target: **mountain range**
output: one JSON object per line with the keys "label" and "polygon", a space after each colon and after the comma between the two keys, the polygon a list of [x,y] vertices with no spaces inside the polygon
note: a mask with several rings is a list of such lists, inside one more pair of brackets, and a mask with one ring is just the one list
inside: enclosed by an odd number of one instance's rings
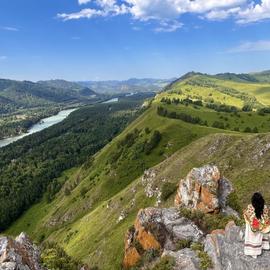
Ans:
{"label": "mountain range", "polygon": [[175,79],[154,79],[148,78],[144,79],[130,78],[132,79],[121,81],[114,80],[104,81],[81,81],[77,83],[81,85],[92,89],[96,92],[98,93],[109,94],[117,93],[146,92],[158,92],[162,90],[167,84],[174,80]]}

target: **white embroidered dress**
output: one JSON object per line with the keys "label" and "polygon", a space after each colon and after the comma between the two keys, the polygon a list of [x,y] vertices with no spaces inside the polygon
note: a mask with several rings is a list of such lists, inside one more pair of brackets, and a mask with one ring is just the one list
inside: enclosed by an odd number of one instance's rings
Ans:
{"label": "white embroidered dress", "polygon": [[269,239],[270,223],[268,211],[267,207],[264,208],[264,211],[262,216],[261,219],[257,219],[255,214],[255,210],[253,206],[249,204],[247,208],[244,212],[244,216],[246,223],[245,238],[245,242],[244,251],[245,255],[256,256],[257,256],[262,254],[262,250],[270,250]]}

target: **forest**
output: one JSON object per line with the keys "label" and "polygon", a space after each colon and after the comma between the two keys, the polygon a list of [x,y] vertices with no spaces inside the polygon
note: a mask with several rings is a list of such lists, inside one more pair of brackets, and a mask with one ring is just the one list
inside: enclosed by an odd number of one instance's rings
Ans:
{"label": "forest", "polygon": [[87,160],[115,137],[141,111],[138,109],[139,101],[124,101],[114,104],[101,104],[84,107],[74,112],[66,119],[60,123],[38,133],[26,137],[6,147],[0,149],[0,231],[2,231],[31,205],[35,202],[46,192],[49,199],[61,188],[61,184],[57,180],[63,171],[72,167],[80,165]]}

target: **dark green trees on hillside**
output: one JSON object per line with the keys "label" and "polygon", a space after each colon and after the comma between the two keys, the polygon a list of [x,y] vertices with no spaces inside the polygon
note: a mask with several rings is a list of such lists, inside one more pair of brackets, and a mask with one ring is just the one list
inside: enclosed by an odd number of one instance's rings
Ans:
{"label": "dark green trees on hillside", "polygon": [[74,112],[64,121],[41,132],[31,135],[8,146],[0,149],[0,231],[2,231],[22,213],[46,192],[46,198],[48,202],[53,199],[55,194],[60,190],[61,186],[57,179],[61,174],[65,170],[83,163],[114,138],[127,124],[127,123],[137,115],[133,113],[138,104],[137,102],[128,102],[110,105],[99,105],[83,108]]}

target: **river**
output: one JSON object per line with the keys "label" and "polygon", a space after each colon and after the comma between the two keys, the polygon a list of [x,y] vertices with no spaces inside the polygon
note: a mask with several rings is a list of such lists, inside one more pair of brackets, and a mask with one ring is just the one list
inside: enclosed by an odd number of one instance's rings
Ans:
{"label": "river", "polygon": [[49,117],[45,118],[41,120],[30,128],[27,133],[12,137],[7,138],[0,140],[0,148],[8,145],[20,139],[29,135],[40,131],[53,125],[58,123],[62,121],[72,112],[76,110],[77,109],[66,109],[68,110],[63,110],[61,111],[56,115]]}

